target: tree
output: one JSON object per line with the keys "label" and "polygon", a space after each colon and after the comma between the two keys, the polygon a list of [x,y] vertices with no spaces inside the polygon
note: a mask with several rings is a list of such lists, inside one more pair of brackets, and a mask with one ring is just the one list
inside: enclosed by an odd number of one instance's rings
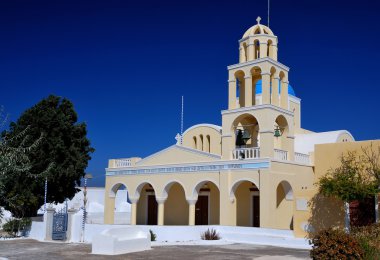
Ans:
{"label": "tree", "polygon": [[[27,146],[44,132],[44,137],[38,149],[33,150],[27,155],[30,162],[30,168],[27,175],[18,174],[16,178],[11,179],[7,179],[5,190],[5,196],[9,197],[18,194],[18,203],[26,203],[28,207],[25,212],[26,216],[30,216],[35,215],[38,209],[44,202],[44,181],[46,177],[48,181],[48,189],[47,200],[50,202],[62,203],[66,198],[71,199],[79,189],[75,188],[80,185],[80,180],[85,174],[85,170],[91,157],[89,156],[95,150],[90,146],[90,142],[86,136],[87,132],[85,123],[78,123],[78,118],[72,103],[67,99],[51,95],[24,112],[16,122],[12,122],[8,131],[2,133],[3,138],[13,138],[21,133],[28,127],[28,135],[31,137],[25,141],[20,141],[16,142],[17,146],[23,142]],[[10,205],[5,203],[5,208],[8,209]]]}
{"label": "tree", "polygon": [[[20,176],[30,176],[28,171],[31,169],[31,164],[28,155],[31,151],[37,149],[43,138],[42,134],[37,140],[31,141],[29,134],[28,136],[29,127],[28,127],[19,133],[10,138],[3,136],[0,140],[0,205],[8,205],[7,209],[9,209],[17,216],[24,216],[24,207],[26,206],[26,202],[20,201],[20,194],[14,193],[6,193],[10,180],[14,181],[16,179]],[[0,127],[4,126],[7,121],[8,116],[4,116],[2,107],[0,110]],[[0,207],[0,217],[3,215],[2,207]]]}
{"label": "tree", "polygon": [[375,153],[371,145],[371,149],[366,148],[362,148],[363,155],[359,156],[356,152],[349,152],[341,157],[341,165],[335,169],[331,169],[325,176],[321,177],[318,183],[319,189],[319,193],[327,197],[333,197],[342,200],[345,204],[346,218],[345,220],[346,230],[349,231],[349,203],[356,200],[360,201],[375,196],[379,193],[379,161],[378,163],[379,156]]}

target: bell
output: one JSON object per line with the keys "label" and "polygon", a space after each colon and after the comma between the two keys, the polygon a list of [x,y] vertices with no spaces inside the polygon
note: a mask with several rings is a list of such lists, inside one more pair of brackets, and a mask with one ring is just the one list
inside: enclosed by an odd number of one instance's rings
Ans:
{"label": "bell", "polygon": [[245,144],[243,137],[243,133],[242,130],[238,129],[237,132],[236,136],[236,140],[235,145],[241,147],[242,145],[246,145]]}
{"label": "bell", "polygon": [[281,136],[281,132],[279,127],[276,127],[274,130],[274,136],[276,137],[280,137]]}
{"label": "bell", "polygon": [[245,145],[247,142],[251,137],[250,133],[248,132],[250,131],[244,130],[243,137],[242,138],[244,142]]}

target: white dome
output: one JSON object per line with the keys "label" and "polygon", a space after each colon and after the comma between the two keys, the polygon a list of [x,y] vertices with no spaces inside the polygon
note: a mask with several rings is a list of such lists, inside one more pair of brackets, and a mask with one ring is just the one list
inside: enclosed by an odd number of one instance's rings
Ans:
{"label": "white dome", "polygon": [[262,34],[266,35],[265,34],[269,35],[274,36],[274,35],[270,28],[264,25],[260,24],[260,22],[261,18],[259,17],[258,16],[257,21],[258,23],[255,25],[249,28],[244,34],[242,38],[246,38],[247,37]]}

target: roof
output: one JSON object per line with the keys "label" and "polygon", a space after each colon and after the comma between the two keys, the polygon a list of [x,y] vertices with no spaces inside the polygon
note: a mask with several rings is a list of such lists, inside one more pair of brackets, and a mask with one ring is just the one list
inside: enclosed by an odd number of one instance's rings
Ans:
{"label": "roof", "polygon": [[244,34],[242,38],[246,38],[247,37],[256,35],[261,34],[265,35],[265,34],[269,35],[274,36],[274,35],[271,29],[268,27],[264,25],[260,24],[260,22],[261,18],[259,16],[257,20],[258,23],[248,29]]}
{"label": "roof", "polygon": [[297,152],[307,154],[310,152],[313,152],[315,148],[314,148],[316,144],[334,143],[338,142],[339,137],[343,134],[348,134],[354,141],[354,138],[348,131],[344,130],[339,130],[337,131],[333,131],[317,133],[305,134],[296,134],[295,137],[295,152]]}
{"label": "roof", "polygon": [[211,124],[203,123],[201,124],[197,124],[190,127],[184,131],[183,136],[188,132],[193,129],[200,127],[207,127],[212,128],[219,132],[219,134],[222,129],[222,127],[217,125]]}

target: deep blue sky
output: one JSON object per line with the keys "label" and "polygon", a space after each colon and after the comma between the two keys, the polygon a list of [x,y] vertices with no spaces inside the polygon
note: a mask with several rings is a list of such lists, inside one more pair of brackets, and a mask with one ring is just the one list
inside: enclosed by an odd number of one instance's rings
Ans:
{"label": "deep blue sky", "polygon": [[[267,0],[231,1],[125,1],[120,0],[88,1],[37,1],[0,0],[0,101],[14,122],[23,111],[50,94],[66,97],[73,101],[80,120],[87,122],[89,139],[96,150],[87,170],[96,176],[89,185],[103,185],[108,158],[139,156],[143,157],[175,143],[174,137],[180,130],[180,105],[181,95],[185,95],[185,128],[197,123],[208,123],[221,124],[220,110],[227,108],[227,65],[238,63],[238,41],[249,27],[255,24],[257,16],[262,16],[262,23],[267,24]],[[290,1],[272,0],[270,27],[279,38],[279,61],[290,67],[289,81],[302,101],[302,126],[313,131],[324,131],[346,129],[358,140],[379,138],[379,73],[380,2],[371,0],[353,1]]]}

